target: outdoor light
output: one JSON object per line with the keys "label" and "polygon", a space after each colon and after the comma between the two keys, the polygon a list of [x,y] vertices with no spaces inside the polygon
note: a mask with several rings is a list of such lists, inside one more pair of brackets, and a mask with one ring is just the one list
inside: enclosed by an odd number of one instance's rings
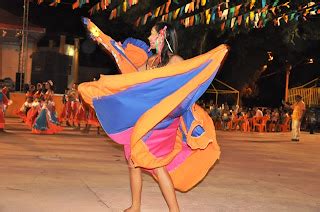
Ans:
{"label": "outdoor light", "polygon": [[73,58],[74,55],[74,51],[75,53],[74,48],[74,46],[72,45],[66,45],[66,50],[65,51],[66,55],[72,56]]}
{"label": "outdoor light", "polygon": [[15,37],[19,37],[23,34],[22,33],[21,31],[17,31]]}
{"label": "outdoor light", "polygon": [[314,59],[313,58],[309,58],[311,59],[308,59],[307,64],[311,64],[314,63]]}

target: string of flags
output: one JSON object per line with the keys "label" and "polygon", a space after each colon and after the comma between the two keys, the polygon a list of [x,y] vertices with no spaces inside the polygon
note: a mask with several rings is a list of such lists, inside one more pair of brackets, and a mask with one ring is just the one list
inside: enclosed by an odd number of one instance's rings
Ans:
{"label": "string of flags", "polygon": [[[90,3],[90,0],[75,0],[74,4],[73,2],[72,5],[72,9],[80,8],[85,4],[86,4]],[[52,0],[50,4],[48,5],[51,6],[57,6],[58,4],[65,3],[60,1],[62,0]],[[43,0],[36,0],[38,4],[41,4],[45,1]]]}
{"label": "string of flags", "polygon": [[228,0],[212,7],[207,7],[207,0],[193,0],[193,1],[172,10],[168,11],[166,3],[149,12],[142,16],[138,17],[135,23],[136,26],[144,25],[150,20],[157,18],[167,22],[178,21],[186,27],[202,24],[219,24],[222,31],[228,28],[233,30],[240,26],[240,25],[251,28],[263,28],[268,21],[273,20],[275,26],[280,26],[283,20],[285,24],[293,20],[299,20],[299,18],[306,19],[306,16],[320,14],[320,3],[310,2],[305,6],[298,10],[291,10],[290,12],[282,13],[282,8],[291,9],[290,1],[280,4],[279,5],[279,0],[274,1],[272,4],[268,5],[266,0],[261,0],[261,8],[257,5],[256,0],[251,0],[249,4],[240,4],[235,6],[229,7],[230,0]]}
{"label": "string of flags", "polygon": [[[221,18],[225,19],[229,14],[233,14],[233,12],[236,16],[239,12],[242,4],[236,6],[229,9],[230,0],[226,0],[215,6],[208,9],[209,1],[207,0],[192,0],[192,1],[172,10],[173,11],[168,11],[171,1],[169,1],[158,7],[152,11],[138,18],[136,24],[138,25],[142,25],[146,24],[148,18],[151,17],[151,19],[161,17],[161,21],[170,21],[178,19],[186,15],[187,14],[191,14],[200,9],[205,9],[205,13],[209,16],[216,17],[215,11],[217,8],[217,13]],[[250,5],[250,9],[252,9],[256,1],[257,0],[251,0]],[[262,7],[265,7],[266,3],[266,0],[262,0]],[[278,4],[279,0],[276,0],[274,4],[275,6]],[[223,6],[226,9],[222,10]],[[210,13],[212,10],[212,14]],[[208,20],[205,22],[209,22]]]}
{"label": "string of flags", "polygon": [[[138,4],[138,0],[122,0],[124,1],[113,10],[112,11],[113,17],[115,17],[119,16],[121,10],[122,11],[125,13],[131,6]],[[99,11],[106,10],[109,6],[114,0],[101,0],[93,6],[89,11],[90,15],[94,14],[94,13]],[[74,9],[81,8],[83,5],[91,3],[90,2],[90,0],[75,0],[74,4],[73,2],[72,5],[72,9]],[[52,2],[48,5],[51,6],[56,6],[61,3],[62,3],[61,0],[52,0]],[[40,4],[44,2],[44,0],[36,0],[38,4]]]}
{"label": "string of flags", "polygon": [[[137,4],[138,4],[138,0],[123,0],[123,2],[121,3],[111,11],[109,18],[109,20],[111,20],[115,18],[120,16],[121,14],[125,13],[133,6]],[[97,12],[102,11],[107,9],[111,2],[111,0],[102,0],[96,4],[89,10],[89,14],[92,15]]]}
{"label": "string of flags", "polygon": [[[249,0],[245,3],[239,4],[234,6],[230,6],[230,0],[221,0],[219,4],[212,6],[212,1],[206,0],[191,0],[182,4],[184,5],[179,4],[179,0],[167,0],[166,2],[136,19],[135,24],[137,26],[145,25],[149,21],[156,19],[167,22],[178,21],[186,27],[202,24],[219,24],[222,31],[229,28],[233,30],[241,26],[249,28],[262,28],[271,20],[273,21],[274,25],[279,26],[284,23],[301,18],[305,20],[308,15],[315,15],[320,14],[320,3],[316,3],[311,1],[304,6],[300,6],[298,10],[291,10],[291,4],[290,0],[279,5],[279,0],[274,0],[271,4],[267,4],[267,0]],[[127,12],[132,6],[138,4],[140,0],[123,0],[116,7],[112,9],[109,16],[109,20],[116,18]],[[100,0],[87,12],[91,15],[99,11],[107,10],[114,0]],[[90,0],[76,0],[72,5],[72,9],[80,8],[85,4],[90,3]],[[61,0],[53,0],[50,4],[50,6],[56,6],[61,3]],[[40,5],[45,0],[36,0]],[[287,9],[288,11],[282,12],[283,8]]]}

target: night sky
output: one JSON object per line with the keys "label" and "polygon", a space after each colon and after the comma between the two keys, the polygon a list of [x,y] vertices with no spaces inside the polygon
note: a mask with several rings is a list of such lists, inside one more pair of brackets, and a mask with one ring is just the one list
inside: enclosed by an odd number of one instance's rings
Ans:
{"label": "night sky", "polygon": [[[320,68],[319,64],[320,52],[320,14],[309,18],[305,21],[274,26],[271,22],[261,29],[246,30],[237,32],[227,31],[221,33],[217,26],[204,26],[200,25],[188,28],[183,27],[176,24],[180,40],[180,55],[187,59],[200,54],[199,45],[206,33],[204,48],[200,51],[205,52],[222,43],[228,43],[231,47],[231,51],[223,67],[217,77],[240,90],[255,78],[258,95],[254,97],[255,104],[266,103],[272,105],[279,105],[283,97],[284,85],[284,69],[286,62],[294,65],[290,78],[290,87],[301,85],[319,76]],[[82,46],[92,47],[81,21],[82,16],[89,16],[87,12],[96,1],[90,1],[91,5],[86,5],[80,9],[72,10],[70,4],[74,0],[61,0],[67,4],[60,4],[56,7],[49,7],[47,3],[40,4],[30,3],[30,22],[46,28],[48,34],[39,41],[39,46],[48,46],[48,39],[54,39],[58,45],[60,34],[67,35],[67,43],[72,44],[74,37],[80,37]],[[130,36],[137,37],[146,40],[150,26],[135,28],[132,23],[134,19],[151,7],[147,0],[145,4],[132,10],[122,17],[112,21],[108,20],[110,10],[98,13],[90,18],[107,34],[120,41]],[[115,66],[111,58],[98,47],[92,53],[86,54],[82,51],[80,57],[80,65],[98,67],[108,67],[115,70]],[[23,0],[4,0],[0,2],[0,7],[18,16],[23,14]],[[273,52],[274,60],[268,62],[267,51]],[[314,58],[314,64],[307,64],[303,61],[309,58]],[[259,73],[263,65],[269,66],[263,73]],[[159,5],[165,1],[156,1]],[[298,3],[307,1],[294,1]],[[117,72],[109,72],[113,74]]]}

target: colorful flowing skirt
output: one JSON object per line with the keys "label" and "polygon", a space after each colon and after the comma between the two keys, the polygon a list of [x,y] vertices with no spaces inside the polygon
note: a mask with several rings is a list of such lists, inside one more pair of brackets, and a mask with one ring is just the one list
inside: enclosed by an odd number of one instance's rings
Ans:
{"label": "colorful flowing skirt", "polygon": [[1,102],[0,103],[0,129],[4,129],[5,125],[4,112],[3,106]]}
{"label": "colorful flowing skirt", "polygon": [[63,129],[59,124],[55,111],[50,111],[47,109],[42,109],[39,114],[35,120],[34,124],[32,128],[32,133],[37,134],[54,134],[59,132],[63,130]]}
{"label": "colorful flowing skirt", "polygon": [[211,118],[201,107],[195,104],[198,99],[207,89],[220,67],[228,51],[228,46],[221,45],[216,48],[204,54],[182,62],[151,70],[118,75],[106,76],[102,75],[98,81],[84,83],[79,85],[79,91],[85,101],[94,106],[98,118],[103,128],[112,140],[124,146],[127,159],[132,161],[135,167],[140,167],[153,174],[153,169],[165,166],[169,172],[175,188],[181,191],[187,191],[201,181],[220,156],[220,150],[216,140],[215,129]]}

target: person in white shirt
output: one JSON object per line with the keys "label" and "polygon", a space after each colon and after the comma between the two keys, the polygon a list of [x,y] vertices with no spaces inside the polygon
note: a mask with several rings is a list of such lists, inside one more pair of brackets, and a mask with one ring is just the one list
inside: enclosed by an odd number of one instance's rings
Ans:
{"label": "person in white shirt", "polygon": [[263,112],[258,108],[256,108],[256,112],[255,116],[258,117],[263,117]]}

